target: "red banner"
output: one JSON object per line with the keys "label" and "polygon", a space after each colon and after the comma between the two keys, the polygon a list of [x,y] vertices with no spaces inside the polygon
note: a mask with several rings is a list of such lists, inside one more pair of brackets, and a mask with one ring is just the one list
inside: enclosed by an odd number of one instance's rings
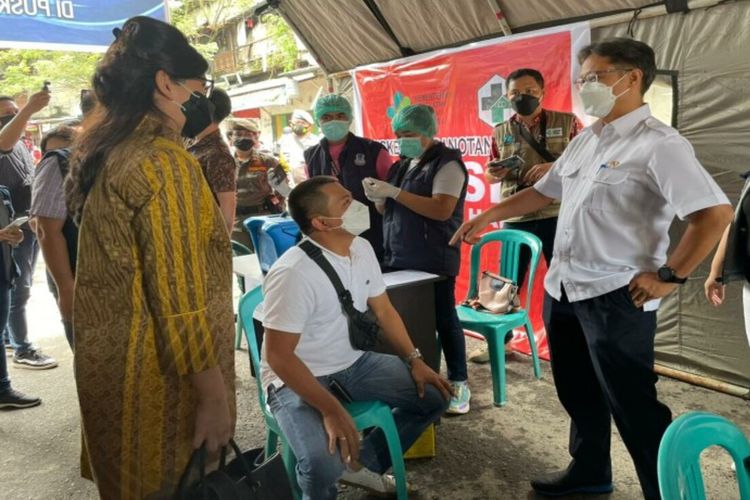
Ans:
{"label": "red banner", "polygon": [[[571,111],[573,107],[572,78],[576,69],[575,54],[590,39],[587,25],[577,25],[560,30],[543,32],[539,34],[508,37],[474,44],[461,48],[440,51],[381,64],[359,68],[354,71],[357,125],[362,136],[383,142],[394,157],[398,155],[398,146],[389,121],[399,109],[411,104],[426,104],[435,108],[438,124],[437,138],[449,146],[460,150],[469,173],[469,181],[465,205],[465,218],[473,217],[500,200],[499,185],[489,186],[483,178],[484,165],[490,153],[493,126],[509,118],[512,113],[507,97],[506,76],[518,68],[535,68],[543,74],[546,82],[543,106],[552,110]],[[543,327],[541,320],[542,284],[545,268],[541,267],[535,280],[531,314],[535,330],[540,332]],[[470,247],[463,245],[461,273],[457,281],[456,299],[462,301],[467,291]],[[498,248],[490,248],[482,254],[482,269],[498,270]]]}

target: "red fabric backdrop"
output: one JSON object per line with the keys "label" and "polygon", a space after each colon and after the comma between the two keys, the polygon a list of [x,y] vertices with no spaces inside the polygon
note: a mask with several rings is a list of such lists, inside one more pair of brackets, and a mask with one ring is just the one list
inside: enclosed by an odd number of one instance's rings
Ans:
{"label": "red fabric backdrop", "polygon": [[[572,32],[568,30],[517,39],[511,38],[471,45],[463,49],[442,51],[357,69],[353,73],[362,135],[383,142],[394,157],[399,153],[389,121],[399,108],[409,104],[427,104],[435,108],[438,124],[438,138],[451,147],[460,149],[469,173],[469,182],[465,206],[465,218],[472,217],[500,200],[499,186],[488,186],[483,177],[483,167],[490,153],[493,124],[508,118],[512,112],[503,96],[506,92],[505,77],[514,70],[524,67],[534,68],[542,72],[547,83],[543,104],[546,109],[570,111],[572,107],[571,88]],[[542,283],[546,266],[542,265],[537,274],[532,299],[531,316],[541,349],[546,358],[546,345],[541,318],[543,291]],[[462,301],[467,291],[470,247],[463,245],[461,273],[457,281],[457,300]],[[496,271],[498,267],[498,250],[496,246],[482,253],[482,268]],[[529,348],[517,334],[514,347],[527,352]]]}

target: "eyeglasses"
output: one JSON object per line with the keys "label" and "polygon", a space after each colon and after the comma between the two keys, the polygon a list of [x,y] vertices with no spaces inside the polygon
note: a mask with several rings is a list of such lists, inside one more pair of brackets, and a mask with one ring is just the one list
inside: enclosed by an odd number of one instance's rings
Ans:
{"label": "eyeglasses", "polygon": [[204,84],[205,94],[208,97],[210,97],[212,92],[214,88],[214,80],[206,78],[198,78],[196,79],[202,80]]}
{"label": "eyeglasses", "polygon": [[203,77],[192,77],[190,78],[180,78],[175,80],[187,90],[192,93],[195,92],[182,83],[189,79],[198,80],[203,81],[204,90],[204,94],[206,97],[210,97],[212,92],[214,88],[214,80]]}
{"label": "eyeglasses", "polygon": [[602,75],[619,72],[626,72],[631,71],[635,68],[614,68],[612,69],[596,71],[592,71],[582,76],[573,82],[579,88],[586,83],[597,83]]}

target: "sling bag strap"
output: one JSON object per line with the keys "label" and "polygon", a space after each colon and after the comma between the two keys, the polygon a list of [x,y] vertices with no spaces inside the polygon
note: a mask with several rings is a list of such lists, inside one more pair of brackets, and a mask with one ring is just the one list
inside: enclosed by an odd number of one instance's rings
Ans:
{"label": "sling bag strap", "polygon": [[546,147],[546,113],[543,112],[540,119],[540,124],[542,139],[542,143],[536,140],[527,128],[521,125],[517,122],[513,121],[512,125],[515,130],[516,134],[520,136],[529,146],[547,162],[553,162],[557,159]]}
{"label": "sling bag strap", "polygon": [[353,302],[350,292],[343,285],[338,275],[328,260],[324,257],[321,248],[307,240],[297,244],[323,271],[326,274],[333,285],[340,302],[346,314],[351,317],[354,309]]}

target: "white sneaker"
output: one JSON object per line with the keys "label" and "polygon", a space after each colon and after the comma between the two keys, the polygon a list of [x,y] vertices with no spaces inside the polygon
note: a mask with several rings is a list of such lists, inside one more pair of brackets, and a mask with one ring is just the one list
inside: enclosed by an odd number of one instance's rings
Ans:
{"label": "white sneaker", "polygon": [[395,478],[389,474],[380,475],[364,467],[358,471],[353,471],[346,469],[340,479],[342,483],[362,489],[378,496],[389,497],[396,497],[396,485]]}

